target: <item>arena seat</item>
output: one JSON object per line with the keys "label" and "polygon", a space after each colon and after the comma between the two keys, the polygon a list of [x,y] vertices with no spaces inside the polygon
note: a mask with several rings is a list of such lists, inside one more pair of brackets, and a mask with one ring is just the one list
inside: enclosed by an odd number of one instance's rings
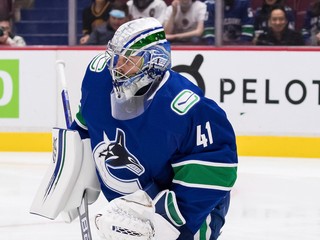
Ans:
{"label": "arena seat", "polygon": [[[20,21],[15,23],[15,32],[26,40],[27,45],[68,45],[68,0],[35,0],[32,8],[24,9],[21,10],[21,14]],[[92,2],[89,0],[77,0],[77,38],[80,38],[81,34],[82,18],[82,9],[87,6]]]}

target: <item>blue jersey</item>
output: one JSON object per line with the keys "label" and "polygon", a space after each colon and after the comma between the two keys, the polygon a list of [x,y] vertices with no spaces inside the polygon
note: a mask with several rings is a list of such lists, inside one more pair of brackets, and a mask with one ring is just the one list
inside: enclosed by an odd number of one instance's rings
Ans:
{"label": "blue jersey", "polygon": [[320,31],[320,15],[318,14],[313,13],[313,12],[310,6],[306,13],[304,21],[304,24],[302,29],[302,33],[305,40],[307,44],[314,45],[318,45],[318,42],[316,37],[315,37]]}
{"label": "blue jersey", "polygon": [[[254,33],[253,18],[253,14],[249,0],[235,0],[232,6],[225,6],[224,10],[223,29],[223,41],[226,43],[231,43],[235,44],[240,43],[251,42],[253,38]],[[207,18],[204,24],[204,32],[203,36],[208,44],[214,44],[215,38],[215,0],[206,0],[207,10]]]}
{"label": "blue jersey", "polygon": [[148,108],[138,117],[128,120],[118,120],[112,117],[110,94],[112,90],[112,81],[109,71],[105,66],[103,54],[93,60],[87,69],[82,85],[81,106],[72,128],[78,130],[83,138],[90,136],[93,154],[101,186],[102,192],[109,201],[120,196],[134,192],[139,189],[145,190],[152,198],[160,191],[167,189],[174,191],[180,211],[186,221],[185,225],[179,228],[181,235],[178,239],[194,239],[189,236],[196,233],[201,227],[206,228],[214,227],[214,220],[206,222],[206,219],[221,202],[226,211],[221,216],[223,222],[228,205],[225,201],[229,196],[230,191],[236,180],[237,164],[237,154],[235,136],[233,129],[224,112],[215,102],[205,97],[200,89],[188,80],[178,73],[168,70],[161,82]]}

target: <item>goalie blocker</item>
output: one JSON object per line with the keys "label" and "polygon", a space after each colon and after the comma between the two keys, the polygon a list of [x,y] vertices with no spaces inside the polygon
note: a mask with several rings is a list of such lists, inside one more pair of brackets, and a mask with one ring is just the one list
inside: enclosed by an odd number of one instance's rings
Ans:
{"label": "goalie blocker", "polygon": [[39,215],[51,219],[55,219],[60,213],[66,222],[72,222],[77,216],[77,209],[81,204],[82,198],[85,191],[87,191],[88,203],[91,204],[97,200],[100,192],[100,185],[97,177],[94,163],[91,152],[90,139],[81,140],[79,133],[77,131],[64,129],[54,128],[52,131],[52,139],[53,145],[52,160],[37,192],[33,201],[30,211],[30,213]]}

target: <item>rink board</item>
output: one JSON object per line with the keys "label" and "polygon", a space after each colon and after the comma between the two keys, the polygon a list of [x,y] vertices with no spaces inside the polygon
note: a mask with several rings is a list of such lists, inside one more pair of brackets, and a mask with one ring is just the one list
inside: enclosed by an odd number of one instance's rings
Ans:
{"label": "rink board", "polygon": [[[287,157],[316,158],[320,158],[320,138],[304,137],[294,137],[272,136],[237,136],[238,155],[243,156],[252,156]],[[0,151],[17,152],[50,152],[52,148],[51,133],[0,133]]]}
{"label": "rink board", "polygon": [[[239,155],[248,156],[310,157],[315,158],[320,158],[320,129],[319,125],[320,113],[320,79],[318,69],[318,59],[320,48],[241,48],[180,47],[174,46],[172,53],[173,69],[181,73],[204,90],[206,96],[216,101],[226,112],[236,132]],[[72,114],[75,115],[79,104],[81,82],[87,66],[91,59],[99,53],[103,53],[105,49],[94,47],[30,47],[26,48],[11,48],[1,49],[0,64],[0,151],[51,151],[51,127],[65,127],[60,94],[61,90],[55,67],[56,60],[64,60],[66,64],[66,77],[68,84]]]}

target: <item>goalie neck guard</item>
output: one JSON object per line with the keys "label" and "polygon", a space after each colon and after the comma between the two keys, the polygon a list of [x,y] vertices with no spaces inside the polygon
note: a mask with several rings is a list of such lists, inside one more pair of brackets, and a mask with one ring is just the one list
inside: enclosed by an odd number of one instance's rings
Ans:
{"label": "goalie neck guard", "polygon": [[109,57],[108,65],[113,81],[113,91],[111,95],[112,109],[113,117],[121,120],[134,118],[144,112],[151,102],[147,99],[155,92],[164,74],[171,66],[171,62],[170,45],[165,36],[164,30],[160,22],[154,18],[141,18],[126,23],[119,27],[111,41],[108,44],[106,53]]}

